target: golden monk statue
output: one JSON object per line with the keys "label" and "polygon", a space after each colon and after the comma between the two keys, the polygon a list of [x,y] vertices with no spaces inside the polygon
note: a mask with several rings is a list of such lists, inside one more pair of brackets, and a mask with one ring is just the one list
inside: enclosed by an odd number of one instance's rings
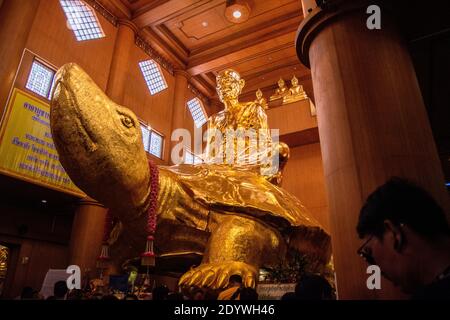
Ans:
{"label": "golden monk statue", "polygon": [[303,88],[303,86],[298,84],[298,80],[294,75],[291,81],[292,86],[289,90],[288,94],[283,97],[283,103],[290,103],[302,100],[308,99],[308,97],[306,93]]}
{"label": "golden monk statue", "polygon": [[285,84],[285,82],[281,77],[278,81],[278,87],[275,92],[270,98],[270,101],[275,101],[273,100],[281,99],[286,95],[288,94],[288,89]]}
{"label": "golden monk statue", "polygon": [[255,103],[259,104],[266,110],[268,109],[268,105],[266,100],[263,96],[263,94],[261,90],[259,88],[256,92],[256,98]]}
{"label": "golden monk statue", "polygon": [[[110,253],[116,268],[140,255],[147,238],[147,210],[156,205],[157,223],[154,246],[157,256],[156,267],[166,267],[172,271],[186,272],[180,279],[180,285],[194,285],[221,288],[226,287],[230,274],[241,274],[247,287],[255,285],[260,267],[274,266],[298,252],[309,257],[316,271],[322,271],[330,258],[330,237],[295,197],[272,183],[257,168],[265,165],[239,163],[235,161],[223,164],[214,161],[223,156],[219,153],[208,155],[206,163],[197,165],[158,166],[159,175],[153,175],[156,165],[149,165],[143,145],[139,121],[130,110],[111,101],[83,70],[75,64],[66,64],[57,73],[51,103],[51,126],[53,137],[62,164],[73,181],[85,192],[111,209],[114,216],[120,220],[112,232]],[[267,129],[266,115],[262,106],[255,103],[240,103],[238,99],[245,82],[234,70],[226,70],[217,76],[217,92],[226,109],[209,119],[208,126],[218,132],[233,128]],[[208,141],[217,144],[216,148],[208,147],[208,151],[219,150],[223,144],[216,141]],[[236,140],[229,143],[234,149]],[[284,149],[280,143],[274,147]],[[189,269],[194,263],[198,266]]]}

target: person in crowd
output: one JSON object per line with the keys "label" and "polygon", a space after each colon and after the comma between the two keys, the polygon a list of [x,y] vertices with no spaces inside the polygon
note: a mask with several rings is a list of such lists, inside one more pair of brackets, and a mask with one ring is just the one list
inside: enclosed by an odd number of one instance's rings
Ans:
{"label": "person in crowd", "polygon": [[33,299],[33,288],[27,286],[22,289],[22,291],[20,297],[21,300],[29,300]]}
{"label": "person in crowd", "polygon": [[184,295],[181,293],[177,292],[173,292],[168,295],[167,300],[177,301],[181,301],[185,300]]}
{"label": "person in crowd", "polygon": [[357,253],[371,265],[378,265],[381,270],[381,274],[408,294],[414,299],[450,299],[450,229],[445,212],[431,196],[425,190],[409,181],[399,178],[392,178],[370,194],[361,210],[357,227],[357,233],[364,242]]}
{"label": "person in crowd", "polygon": [[204,292],[205,292],[204,296],[204,300],[211,301],[216,301],[218,298],[219,293],[218,290],[216,290],[209,288],[204,288]]}
{"label": "person in crowd", "polygon": [[83,298],[83,293],[81,289],[73,289],[68,293],[67,298],[67,300],[82,300]]}
{"label": "person in crowd", "polygon": [[103,300],[115,301],[119,300],[116,296],[112,294],[107,294],[109,295],[105,295],[100,299]]}
{"label": "person in crowd", "polygon": [[313,274],[306,274],[301,277],[295,288],[295,295],[297,300],[331,300],[333,296],[332,293],[332,287],[326,279],[321,276]]}
{"label": "person in crowd", "polygon": [[127,294],[124,299],[125,300],[138,300],[138,297],[134,294]]}
{"label": "person in crowd", "polygon": [[152,292],[152,299],[155,300],[167,300],[168,295],[170,291],[167,286],[164,285],[160,285],[160,286],[155,287]]}
{"label": "person in crowd", "polygon": [[283,301],[293,300],[297,300],[297,296],[296,296],[295,292],[287,292],[279,299]]}
{"label": "person in crowd", "polygon": [[66,282],[61,280],[62,281],[57,281],[54,285],[54,295],[47,298],[47,300],[65,300],[68,290]]}
{"label": "person in crowd", "polygon": [[240,299],[241,301],[246,300],[258,300],[258,294],[255,289],[247,287],[243,287],[245,288],[241,288],[240,293]]}
{"label": "person in crowd", "polygon": [[33,293],[33,298],[31,299],[36,300],[42,300],[44,299],[40,292],[38,290],[34,290]]}
{"label": "person in crowd", "polygon": [[204,300],[205,296],[205,294],[204,290],[200,289],[201,288],[197,288],[191,293],[192,295],[192,300]]}
{"label": "person in crowd", "polygon": [[240,298],[240,293],[242,286],[242,277],[239,275],[231,275],[229,279],[229,283],[228,288],[220,293],[217,300],[239,300]]}

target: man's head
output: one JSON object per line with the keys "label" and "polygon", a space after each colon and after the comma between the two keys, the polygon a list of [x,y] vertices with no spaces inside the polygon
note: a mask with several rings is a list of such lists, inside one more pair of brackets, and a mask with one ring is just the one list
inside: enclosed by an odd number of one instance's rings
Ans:
{"label": "man's head", "polygon": [[220,100],[223,104],[226,101],[237,99],[243,88],[245,84],[245,80],[241,79],[239,73],[234,70],[230,69],[226,69],[218,74],[216,80],[216,89]]}
{"label": "man's head", "polygon": [[66,281],[57,281],[54,285],[54,294],[55,298],[60,299],[64,299],[68,291]]}
{"label": "man's head", "polygon": [[321,276],[313,274],[306,274],[301,277],[300,281],[295,288],[295,292],[297,299],[304,300],[331,300],[333,295],[333,291],[331,286],[327,280]]}
{"label": "man's head", "polygon": [[437,203],[426,191],[406,180],[398,178],[392,178],[369,196],[361,210],[357,227],[357,231],[360,238],[366,240],[357,252],[370,264],[375,264],[379,266],[384,276],[395,284],[401,286],[404,292],[411,293],[421,284],[421,269],[418,263],[437,240],[450,235],[450,230],[445,214],[442,209]]}
{"label": "man's head", "polygon": [[242,284],[242,277],[239,275],[232,275],[229,280],[229,284],[231,287],[236,286],[241,286]]}

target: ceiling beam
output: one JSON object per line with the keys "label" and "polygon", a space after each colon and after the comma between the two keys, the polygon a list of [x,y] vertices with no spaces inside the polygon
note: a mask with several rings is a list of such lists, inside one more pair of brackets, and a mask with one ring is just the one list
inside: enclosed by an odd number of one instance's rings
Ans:
{"label": "ceiling beam", "polygon": [[191,75],[195,75],[208,72],[227,68],[233,65],[254,59],[259,56],[271,54],[273,52],[294,46],[295,31],[293,31],[280,36],[276,39],[277,45],[274,45],[274,39],[272,38],[266,40],[249,46],[230,47],[210,55],[197,58],[191,58],[188,65],[187,70]]}
{"label": "ceiling beam", "polygon": [[203,78],[199,76],[194,76],[196,77],[191,77],[190,81],[194,84],[197,89],[204,95],[211,99],[212,98],[214,97],[216,92],[215,91]]}
{"label": "ceiling beam", "polygon": [[165,42],[161,40],[157,34],[155,34],[153,30],[149,28],[146,28],[142,30],[141,29],[140,34],[144,39],[150,43],[159,54],[171,62],[175,66],[178,68],[185,69],[187,64],[187,58],[181,56],[176,52],[173,51],[172,48],[168,47]]}
{"label": "ceiling beam", "polygon": [[192,10],[191,6],[196,5],[201,5],[210,2],[207,0],[172,0],[161,4],[157,6],[153,6],[149,7],[144,11],[138,10],[133,18],[133,22],[140,28],[143,28],[147,26],[151,26],[162,23],[166,18],[176,13],[185,12],[183,11]]}
{"label": "ceiling beam", "polygon": [[119,19],[131,19],[131,16],[132,18],[131,12],[128,7],[119,0],[95,0],[99,3],[107,10],[112,14]]}

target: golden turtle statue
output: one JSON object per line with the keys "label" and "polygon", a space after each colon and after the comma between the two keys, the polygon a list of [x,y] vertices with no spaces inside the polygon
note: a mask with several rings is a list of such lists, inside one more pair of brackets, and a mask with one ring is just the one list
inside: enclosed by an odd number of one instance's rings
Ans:
{"label": "golden turtle statue", "polygon": [[[197,256],[201,257],[201,263],[187,271],[180,279],[180,285],[195,285],[221,288],[226,286],[230,275],[241,274],[247,287],[255,285],[260,267],[272,267],[296,251],[309,256],[314,263],[315,270],[322,271],[329,260],[331,253],[329,236],[295,197],[276,185],[281,180],[280,171],[268,177],[255,169],[255,165],[239,165],[235,160],[225,164],[216,161],[220,156],[221,148],[211,148],[212,141],[208,141],[205,163],[196,165],[159,166],[159,191],[157,195],[157,226],[155,238],[155,250],[159,260]],[[146,241],[146,214],[150,204],[151,179],[147,157],[143,144],[139,120],[130,110],[111,101],[105,94],[78,65],[71,63],[63,66],[57,73],[51,103],[51,127],[53,138],[63,166],[74,183],[87,194],[112,209],[114,216],[120,220],[121,231],[110,250],[111,256],[118,267],[127,259],[138,257]],[[217,86],[219,97],[226,108],[208,120],[208,128],[223,132],[230,129],[243,129],[268,130],[266,114],[263,107],[254,102],[240,103],[238,97],[245,82],[234,70],[226,70],[217,77]],[[277,144],[283,162],[288,159],[288,149],[284,144]]]}

